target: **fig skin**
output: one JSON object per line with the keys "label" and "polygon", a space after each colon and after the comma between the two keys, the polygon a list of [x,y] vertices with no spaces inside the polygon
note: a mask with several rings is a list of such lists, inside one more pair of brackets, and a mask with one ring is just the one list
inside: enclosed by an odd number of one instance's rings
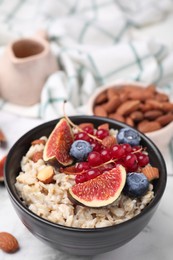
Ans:
{"label": "fig skin", "polygon": [[69,155],[69,151],[72,144],[74,140],[74,136],[71,128],[69,124],[65,118],[62,118],[57,124],[51,133],[48,139],[44,148],[43,156],[43,160],[47,163],[52,165],[56,167],[61,166],[67,166],[72,164],[73,162],[73,158]]}

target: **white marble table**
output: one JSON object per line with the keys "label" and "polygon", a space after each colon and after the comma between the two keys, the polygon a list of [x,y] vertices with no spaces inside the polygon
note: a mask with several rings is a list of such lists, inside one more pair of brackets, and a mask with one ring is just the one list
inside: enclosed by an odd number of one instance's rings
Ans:
{"label": "white marble table", "polygon": [[[118,249],[104,254],[92,257],[80,257],[68,255],[53,249],[44,244],[32,235],[25,227],[19,219],[13,208],[6,190],[4,186],[0,184],[0,231],[4,231],[9,232],[16,236],[20,244],[20,250],[14,254],[7,254],[0,251],[0,260],[23,260],[21,259],[29,260],[33,259],[44,260],[68,260],[66,259],[73,260],[77,259],[110,260],[116,259],[123,260],[164,260],[173,260],[173,226],[172,222],[173,216],[172,195],[173,185],[173,175],[169,175],[166,189],[164,195],[157,211],[148,225],[140,234],[129,243]],[[0,126],[5,132],[9,141],[9,146],[7,149],[24,133],[35,126],[43,122],[42,120],[26,119],[19,117],[0,111]],[[0,151],[0,158],[8,151],[1,148]]]}

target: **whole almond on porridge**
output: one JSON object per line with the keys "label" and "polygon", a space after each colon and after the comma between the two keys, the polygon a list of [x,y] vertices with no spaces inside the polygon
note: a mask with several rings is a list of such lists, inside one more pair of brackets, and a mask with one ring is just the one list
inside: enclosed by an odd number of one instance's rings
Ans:
{"label": "whole almond on porridge", "polygon": [[43,139],[37,139],[33,141],[32,141],[31,145],[34,145],[41,144],[45,145],[46,141]]}
{"label": "whole almond on porridge", "polygon": [[109,148],[110,147],[113,145],[117,143],[116,140],[117,139],[113,136],[109,136],[105,137],[102,141],[102,145]]}
{"label": "whole almond on porridge", "polygon": [[81,123],[80,125],[79,123],[79,128],[84,129],[82,128],[89,127],[94,128],[94,127],[93,123]]}
{"label": "whole almond on porridge", "polygon": [[146,176],[149,181],[152,181],[154,179],[158,179],[159,177],[159,173],[158,168],[150,166],[151,165],[146,165],[148,166],[143,167],[141,172]]}
{"label": "whole almond on porridge", "polygon": [[32,155],[31,160],[36,163],[37,161],[43,158],[43,151],[38,151],[36,152]]}
{"label": "whole almond on porridge", "polygon": [[100,125],[99,124],[98,129],[104,129],[109,130],[109,124],[107,123],[105,123]]}
{"label": "whole almond on porridge", "polygon": [[46,184],[48,184],[52,182],[53,181],[54,171],[53,167],[51,166],[46,166],[46,167],[39,171],[37,175],[38,180]]}
{"label": "whole almond on porridge", "polygon": [[11,234],[7,232],[0,232],[0,249],[7,253],[12,253],[16,252],[19,248],[19,245],[17,239]]}

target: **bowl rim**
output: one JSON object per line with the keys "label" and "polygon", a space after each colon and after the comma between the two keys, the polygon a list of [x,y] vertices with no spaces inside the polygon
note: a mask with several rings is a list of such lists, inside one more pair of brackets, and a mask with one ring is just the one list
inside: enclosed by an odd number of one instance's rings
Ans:
{"label": "bowl rim", "polygon": [[[85,228],[71,227],[55,223],[45,219],[32,212],[28,207],[24,205],[22,201],[17,194],[17,189],[15,194],[11,189],[11,185],[9,181],[8,174],[8,166],[11,155],[15,152],[16,146],[31,134],[41,129],[46,127],[55,126],[59,120],[64,117],[61,117],[56,119],[43,123],[33,128],[20,137],[14,144],[11,148],[7,156],[5,167],[4,182],[10,197],[19,208],[31,217],[49,226],[63,230],[78,232],[92,233],[105,232],[110,230],[119,229],[123,226],[124,227],[128,225],[143,216],[147,215],[150,211],[152,209],[159,203],[162,196],[166,187],[167,179],[167,171],[165,162],[163,157],[161,153],[155,144],[145,135],[139,131],[138,131],[143,140],[147,142],[152,148],[161,162],[161,165],[163,169],[164,174],[162,179],[163,183],[160,186],[160,192],[155,195],[153,199],[140,213],[132,218],[121,223],[106,227],[90,228]],[[124,123],[108,118],[98,116],[80,115],[76,115],[68,117],[73,121],[73,119],[79,119],[84,118],[82,119],[88,120],[92,118],[92,120],[96,120],[101,122],[106,121],[106,123],[118,124],[121,127],[130,127]]]}

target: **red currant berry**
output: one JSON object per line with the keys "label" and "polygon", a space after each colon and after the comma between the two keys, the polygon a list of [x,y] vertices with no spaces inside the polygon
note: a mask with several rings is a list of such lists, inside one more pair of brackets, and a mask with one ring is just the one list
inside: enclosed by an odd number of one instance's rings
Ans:
{"label": "red currant berry", "polygon": [[106,129],[98,129],[96,132],[96,136],[100,139],[102,140],[103,139],[108,136],[109,136],[109,131]]}
{"label": "red currant berry", "polygon": [[112,146],[110,150],[110,151],[112,158],[116,159],[117,157],[117,159],[121,158],[125,155],[125,151],[122,145],[115,144],[117,145]]}
{"label": "red currant berry", "polygon": [[99,169],[101,172],[102,173],[106,171],[110,171],[111,170],[115,167],[115,163],[109,163],[104,165],[100,167],[99,168]]}
{"label": "red currant berry", "polygon": [[75,140],[84,140],[88,142],[90,142],[90,138],[87,133],[83,132],[80,132],[75,135]]}
{"label": "red currant berry", "polygon": [[132,152],[132,147],[130,145],[126,143],[127,144],[122,144],[123,149],[124,149],[126,154],[128,154]]}
{"label": "red currant berry", "polygon": [[97,166],[103,163],[103,161],[102,161],[100,153],[96,152],[97,151],[93,151],[89,153],[88,158],[88,162],[90,166]]}
{"label": "red currant berry", "polygon": [[126,169],[128,172],[132,171],[136,171],[138,167],[137,160],[137,159],[136,155],[132,154],[129,154],[125,156],[124,161],[124,165]]}
{"label": "red currant berry", "polygon": [[81,162],[77,163],[75,167],[77,171],[77,172],[81,172],[85,170],[88,170],[90,167],[88,162]]}
{"label": "red currant berry", "polygon": [[94,139],[91,143],[92,148],[93,146],[93,151],[95,151],[100,152],[102,148],[101,144],[97,141],[94,141]]}
{"label": "red currant berry", "polygon": [[136,154],[138,162],[138,164],[141,168],[142,167],[146,166],[149,162],[149,158],[147,154],[141,153],[137,153],[139,154]]}
{"label": "red currant berry", "polygon": [[92,168],[94,169],[90,169],[86,171],[86,176],[87,180],[89,180],[95,178],[101,174],[101,171],[97,168]]}
{"label": "red currant berry", "polygon": [[110,150],[107,148],[103,150],[100,152],[100,153],[102,161],[105,162],[109,161],[111,158]]}
{"label": "red currant berry", "polygon": [[93,135],[94,134],[94,130],[92,126],[86,126],[82,128],[83,131],[89,134]]}
{"label": "red currant berry", "polygon": [[75,180],[76,184],[85,182],[86,180],[87,182],[87,178],[86,173],[84,173],[82,174],[76,175]]}
{"label": "red currant berry", "polygon": [[135,154],[139,152],[141,152],[142,147],[140,146],[134,146],[133,145],[132,150]]}

